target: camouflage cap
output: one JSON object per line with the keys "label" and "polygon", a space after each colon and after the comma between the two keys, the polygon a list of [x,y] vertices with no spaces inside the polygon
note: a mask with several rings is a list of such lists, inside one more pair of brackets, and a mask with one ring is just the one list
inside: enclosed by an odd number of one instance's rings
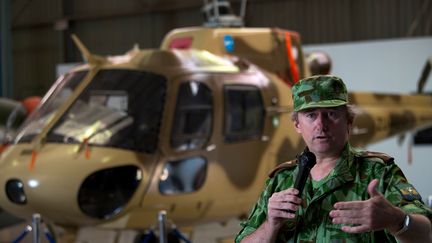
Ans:
{"label": "camouflage cap", "polygon": [[341,79],[335,76],[329,75],[319,75],[310,77],[301,80],[292,87],[292,95],[294,106],[294,111],[300,111],[305,109],[314,108],[337,107],[337,106],[346,105],[348,102],[348,97],[347,90],[345,85]]}

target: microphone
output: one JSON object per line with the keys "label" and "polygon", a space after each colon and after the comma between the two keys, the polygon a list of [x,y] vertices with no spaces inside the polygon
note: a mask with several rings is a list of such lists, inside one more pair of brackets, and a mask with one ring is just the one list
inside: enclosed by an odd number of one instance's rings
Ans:
{"label": "microphone", "polygon": [[313,166],[316,164],[316,157],[313,153],[309,151],[306,151],[300,155],[298,159],[298,164],[299,168],[297,176],[294,184],[294,188],[295,188],[300,192],[297,196],[301,198],[304,187],[307,179]]}
{"label": "microphone", "polygon": [[[297,176],[293,187],[300,191],[299,192],[297,196],[301,198],[304,187],[307,179],[313,166],[316,164],[316,157],[313,153],[309,151],[304,151],[298,158],[298,164],[299,168]],[[288,212],[296,214],[295,213],[295,211],[291,210],[287,210]]]}

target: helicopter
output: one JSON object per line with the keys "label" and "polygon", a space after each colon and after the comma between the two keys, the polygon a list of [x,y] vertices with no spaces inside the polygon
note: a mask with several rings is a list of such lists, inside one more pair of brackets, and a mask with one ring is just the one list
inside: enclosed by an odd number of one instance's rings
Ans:
{"label": "helicopter", "polygon": [[[164,209],[171,220],[181,228],[207,222],[223,222],[233,218],[245,218],[262,189],[263,182],[273,167],[295,157],[305,146],[299,134],[295,131],[290,115],[292,111],[291,86],[301,78],[329,72],[329,62],[308,61],[302,50],[300,36],[297,32],[273,28],[205,27],[177,28],[167,34],[159,49],[140,49],[136,47],[123,55],[115,56],[99,56],[91,53],[77,37],[72,36],[86,62],[63,75],[56,81],[18,131],[13,141],[0,156],[0,184],[5,189],[0,192],[0,206],[7,211],[28,220],[35,212],[57,225],[73,228],[85,225],[95,225],[116,229],[147,229],[154,226],[159,212]],[[350,142],[355,146],[362,146],[415,129],[432,126],[432,96],[423,94],[378,94],[362,92],[350,92],[349,99],[356,113]]]}

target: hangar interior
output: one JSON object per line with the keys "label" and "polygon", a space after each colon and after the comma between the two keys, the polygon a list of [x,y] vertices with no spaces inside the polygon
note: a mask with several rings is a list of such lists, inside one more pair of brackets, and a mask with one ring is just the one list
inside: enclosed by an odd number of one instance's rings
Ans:
{"label": "hangar interior", "polygon": [[[82,57],[70,37],[72,33],[76,34],[92,53],[103,55],[123,54],[132,48],[135,43],[141,48],[158,48],[165,34],[176,27],[201,26],[204,20],[201,10],[204,1],[196,0],[131,0],[125,1],[107,0],[103,1],[63,0],[1,0],[1,96],[20,100],[28,96],[43,95],[56,80],[56,67],[60,64],[82,62]],[[248,0],[245,21],[245,27],[272,27],[299,31],[305,51],[320,50],[327,52],[332,59],[332,73],[339,75],[345,79],[349,89],[355,91],[400,92],[408,93],[415,92],[416,84],[425,62],[432,54],[432,1],[425,0]],[[432,190],[428,173],[432,168],[428,159],[432,148],[430,145],[412,145],[412,134],[407,134],[403,140],[397,137],[366,147],[370,150],[383,151],[395,157],[397,162],[422,195],[425,202],[432,194]],[[241,4],[241,0],[231,0],[234,12],[238,12]],[[431,77],[425,91],[432,91]],[[407,162],[410,153],[412,153],[412,163]]]}
{"label": "hangar interior", "polygon": [[[201,11],[203,0],[131,0],[119,2],[115,0],[102,1],[64,0],[2,0],[2,33],[4,58],[2,65],[12,62],[4,69],[2,82],[4,86],[3,96],[19,99],[33,95],[43,95],[55,80],[55,68],[57,63],[77,62],[82,60],[69,35],[75,32],[92,53],[103,55],[121,54],[131,49],[136,42],[141,48],[157,48],[165,34],[176,27],[201,26],[205,19]],[[273,27],[299,31],[303,44],[338,43],[371,40],[428,36],[432,35],[432,4],[427,0],[363,0],[248,0],[246,10],[245,27]],[[241,1],[233,0],[231,4],[235,13],[238,13]]]}

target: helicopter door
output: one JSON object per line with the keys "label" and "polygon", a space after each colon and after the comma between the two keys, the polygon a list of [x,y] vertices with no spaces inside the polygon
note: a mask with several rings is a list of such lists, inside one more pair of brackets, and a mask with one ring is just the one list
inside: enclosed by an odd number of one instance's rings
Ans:
{"label": "helicopter door", "polygon": [[268,138],[265,134],[264,130],[265,126],[265,111],[261,83],[258,77],[250,75],[242,78],[236,76],[236,82],[225,82],[223,89],[223,102],[224,106],[223,113],[223,146],[219,146],[218,157],[220,164],[225,168],[230,181],[238,188],[247,188],[253,182],[260,164],[261,158],[267,144]]}
{"label": "helicopter door", "polygon": [[[201,216],[205,207],[202,200],[203,188],[206,181],[208,168],[214,157],[214,151],[207,149],[211,141],[211,137],[214,117],[213,92],[208,83],[197,81],[205,79],[200,75],[196,75],[180,82],[172,82],[175,87],[172,91],[177,90],[177,95],[170,96],[172,100],[168,101],[171,106],[167,108],[166,116],[171,125],[170,129],[166,129],[162,147],[162,157],[155,174],[152,186],[153,195],[159,206],[167,211],[167,217],[175,221],[193,220]],[[205,76],[206,81],[211,77]]]}

